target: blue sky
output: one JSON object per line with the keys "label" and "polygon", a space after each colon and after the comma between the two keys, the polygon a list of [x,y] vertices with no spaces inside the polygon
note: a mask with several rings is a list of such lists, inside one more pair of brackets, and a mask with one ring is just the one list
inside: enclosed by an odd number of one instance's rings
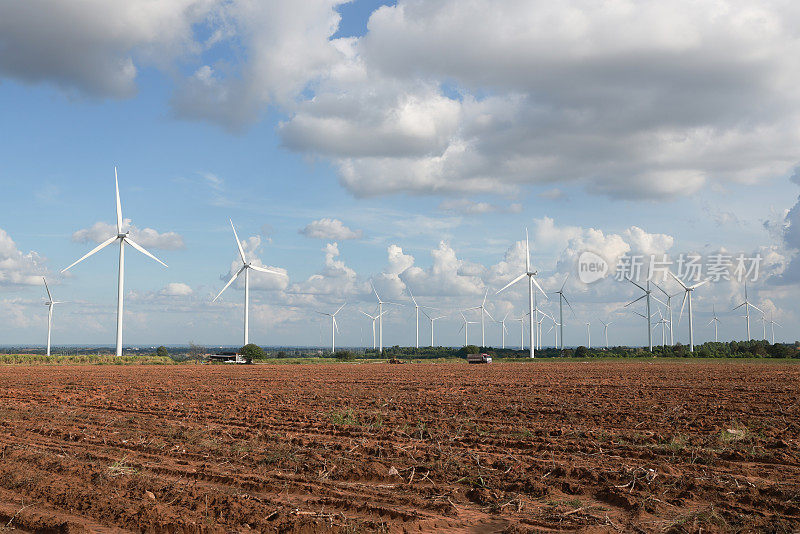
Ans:
{"label": "blue sky", "polygon": [[[789,14],[768,3],[748,11],[731,4],[727,16],[680,2],[668,7],[646,2],[628,12],[584,2],[568,2],[572,15],[540,2],[511,2],[491,11],[450,3],[311,2],[301,14],[288,3],[243,4],[188,0],[148,10],[118,9],[119,31],[105,32],[87,13],[117,9],[97,2],[82,11],[68,7],[36,21],[22,8],[5,5],[0,12],[0,107],[2,111],[0,253],[0,344],[43,343],[47,320],[39,276],[46,274],[58,299],[71,301],[55,311],[54,344],[113,344],[117,252],[107,248],[63,276],[58,272],[94,246],[92,226],[114,221],[113,166],[118,165],[123,212],[139,230],[151,228],[146,247],[170,265],[167,270],[131,250],[126,261],[126,344],[237,344],[241,338],[242,287],[235,283],[215,305],[210,302],[231,274],[237,254],[228,221],[231,217],[252,256],[289,274],[283,283],[258,274],[251,300],[251,340],[266,345],[329,344],[329,328],[313,310],[332,311],[345,301],[338,344],[371,344],[371,327],[358,310],[371,311],[370,280],[389,298],[408,303],[408,287],[425,303],[452,315],[437,325],[437,344],[460,344],[458,309],[477,305],[488,288],[491,295],[522,268],[520,239],[530,229],[533,261],[548,292],[556,290],[567,273],[573,273],[567,288],[578,317],[568,318],[566,344],[582,344],[587,320],[594,322],[593,340],[600,340],[599,318],[613,318],[611,343],[643,344],[644,332],[636,317],[619,309],[636,294],[631,288],[610,280],[585,286],[575,276],[577,254],[591,249],[614,265],[620,253],[707,253],[719,250],[765,256],[761,278],[752,284],[751,299],[783,325],[775,335],[791,341],[798,326],[795,216],[800,108],[791,83],[799,72]],[[724,338],[743,338],[743,320],[728,310],[742,298],[740,283],[717,283],[695,292],[695,339],[708,340],[711,304],[716,304]],[[413,308],[405,307],[386,317],[385,344],[413,343]],[[493,315],[517,317],[526,310],[522,287],[489,299]],[[58,15],[74,22],[76,29],[52,34]],[[497,345],[500,331],[492,324],[486,338]],[[301,233],[316,220],[320,238]],[[670,27],[690,28],[686,35],[672,35]],[[685,339],[685,316],[675,333]],[[559,53],[547,53],[546,43],[558,44]],[[517,322],[508,339],[519,340]]]}

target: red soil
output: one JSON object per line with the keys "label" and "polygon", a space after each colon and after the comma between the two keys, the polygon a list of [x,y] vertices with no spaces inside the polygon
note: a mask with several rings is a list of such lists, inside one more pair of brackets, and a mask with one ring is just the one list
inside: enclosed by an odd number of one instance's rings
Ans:
{"label": "red soil", "polygon": [[800,365],[719,363],[656,363],[628,362],[392,366],[384,364],[296,366],[0,367],[0,526],[38,532],[205,532],[256,531],[305,532],[328,531],[524,532],[537,530],[639,531],[793,531],[800,528]]}

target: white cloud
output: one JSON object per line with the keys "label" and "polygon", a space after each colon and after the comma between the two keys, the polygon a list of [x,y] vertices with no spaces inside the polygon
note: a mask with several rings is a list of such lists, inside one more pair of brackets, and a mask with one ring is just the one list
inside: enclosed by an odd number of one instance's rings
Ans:
{"label": "white cloud", "polygon": [[[250,290],[283,291],[289,286],[289,279],[287,270],[284,268],[266,264],[259,258],[262,241],[261,236],[252,236],[242,240],[242,247],[248,262],[253,265],[270,269],[283,274],[284,275],[269,274],[251,270],[249,275],[250,279]],[[230,278],[243,266],[237,251],[236,257],[231,262],[228,272],[220,276],[219,280],[226,284]],[[233,285],[238,289],[244,290],[244,275],[241,275]],[[229,287],[226,293],[232,289]],[[228,301],[232,296],[228,295]]]}
{"label": "white cloud", "polygon": [[503,206],[486,202],[480,202],[467,199],[447,199],[442,201],[439,205],[439,210],[470,214],[481,214],[499,212],[518,213],[522,211],[522,205],[518,203],[512,203],[507,206]]}
{"label": "white cloud", "polygon": [[[182,236],[175,232],[167,232],[161,233],[151,228],[140,229],[131,223],[131,220],[126,218],[123,222],[123,231],[130,231],[130,238],[142,247],[166,250],[176,250],[185,248]],[[72,240],[76,242],[89,243],[101,243],[117,233],[116,226],[111,224],[99,221],[89,228],[79,230],[73,233]]]}
{"label": "white cloud", "polygon": [[35,251],[21,252],[11,237],[4,229],[0,228],[0,284],[7,285],[42,285],[42,276],[47,274],[43,258]]}
{"label": "white cloud", "polygon": [[364,233],[360,230],[353,230],[346,226],[339,219],[323,218],[312,222],[298,232],[310,238],[333,240],[341,240],[360,239]]}
{"label": "white cloud", "polygon": [[188,296],[193,294],[192,288],[187,284],[179,282],[173,282],[168,284],[158,292],[163,296],[177,297]]}

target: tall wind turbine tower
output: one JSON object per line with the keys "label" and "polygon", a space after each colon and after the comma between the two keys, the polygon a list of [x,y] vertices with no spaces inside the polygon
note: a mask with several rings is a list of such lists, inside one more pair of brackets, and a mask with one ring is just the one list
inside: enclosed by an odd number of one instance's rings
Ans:
{"label": "tall wind turbine tower", "polygon": [[571,306],[564,294],[564,289],[568,279],[570,278],[568,273],[560,289],[554,293],[559,294],[559,319],[560,339],[561,337],[560,345],[560,349],[563,353],[564,347],[564,342],[563,327],[564,323],[563,314],[563,303],[566,302],[571,311],[574,317],[574,311]]}
{"label": "tall wind turbine tower", "polygon": [[712,305],[712,309],[713,317],[710,322],[706,325],[708,326],[712,324],[713,323],[714,324],[715,336],[715,342],[718,342],[718,324],[720,321],[716,315],[715,311],[715,307],[716,306]]}
{"label": "tall wind turbine tower", "polygon": [[379,318],[379,316],[386,312],[381,312],[381,314],[377,314],[373,316],[363,311],[360,312],[372,320],[372,328],[373,346],[373,350],[377,349],[376,348],[376,322]]}
{"label": "tall wind turbine tower", "polygon": [[672,294],[667,293],[660,285],[654,282],[653,284],[664,294],[666,298],[666,302],[665,304],[668,310],[670,338],[670,345],[674,345],[674,339],[673,316],[671,304],[671,300],[672,298],[681,294],[681,292],[676,293]]}
{"label": "tall wind turbine tower", "polygon": [[647,323],[647,330],[649,351],[653,353],[651,322],[652,315],[651,312],[651,305],[650,301],[651,297],[650,281],[647,280],[645,288],[628,277],[628,281],[635,285],[645,293],[643,295],[625,305],[625,307],[629,306],[642,299],[646,299],[646,316],[637,312],[634,312],[646,319]]}
{"label": "tall wind turbine tower", "polygon": [[707,279],[692,285],[687,285],[670,271],[667,272],[680,284],[684,291],[684,296],[679,315],[679,324],[681,319],[684,305],[688,302],[688,311],[689,333],[690,352],[694,352],[693,333],[693,323],[692,300],[692,292],[697,288],[703,285],[709,281],[709,279]]}
{"label": "tall wind turbine tower", "polygon": [[530,358],[535,358],[534,330],[534,324],[536,320],[534,315],[535,301],[534,284],[538,290],[548,299],[547,295],[541,287],[534,277],[538,274],[538,271],[531,271],[528,231],[526,227],[526,270],[516,278],[495,293],[498,294],[504,290],[527,276],[528,278],[529,300],[529,312],[530,316],[529,320],[530,352]]}
{"label": "tall wind turbine tower", "polygon": [[750,332],[750,316],[749,309],[752,308],[758,311],[763,314],[764,313],[761,309],[754,305],[749,302],[748,297],[747,289],[747,285],[746,280],[744,286],[745,298],[744,302],[733,308],[732,311],[744,306],[745,310],[746,325],[746,329],[747,339],[749,342],[752,338]]}
{"label": "tall wind turbine tower", "polygon": [[244,336],[243,334],[244,345],[249,344],[249,295],[250,291],[249,284],[249,271],[252,270],[264,273],[286,276],[284,273],[274,270],[254,265],[247,260],[237,233],[231,219],[229,220],[231,225],[242,263],[242,265],[236,273],[234,273],[227,283],[212,301],[215,302],[230,285],[243,273],[245,277],[244,321]]}
{"label": "tall wind turbine tower", "polygon": [[602,320],[599,321],[603,324],[604,335],[605,341],[605,348],[607,349],[609,348],[608,337],[608,328],[612,323],[613,325],[613,321],[610,321],[607,323]]}
{"label": "tall wind turbine tower", "polygon": [[119,241],[118,291],[116,341],[116,356],[122,356],[123,311],[124,291],[124,252],[126,243],[142,253],[166,267],[167,265],[135,242],[129,236],[130,231],[122,232],[123,221],[119,191],[117,172],[117,168],[115,166],[116,210],[116,224],[117,234],[112,236],[85,255],[61,271],[63,273],[90,256],[116,241]]}
{"label": "tall wind turbine tower", "polygon": [[[430,325],[431,343],[430,347],[434,347],[434,322],[444,318],[448,315],[443,315],[435,317],[431,317],[423,308],[422,313],[429,319]],[[432,307],[428,309],[433,309]]]}
{"label": "tall wind turbine tower", "polygon": [[769,323],[771,325],[771,329],[772,343],[774,346],[775,342],[775,332],[774,328],[775,326],[782,327],[779,323],[775,322],[771,316]]}
{"label": "tall wind turbine tower", "polygon": [[[52,296],[48,286],[45,278],[43,277],[44,284],[47,291],[48,301],[44,304],[48,306],[48,325],[47,342],[46,355],[50,357],[51,351],[51,332],[53,312],[54,305],[57,304],[64,303],[64,301],[55,301]],[[773,330],[774,333],[774,327]]]}
{"label": "tall wind turbine tower", "polygon": [[377,299],[378,303],[378,312],[377,316],[378,320],[378,328],[379,332],[378,336],[379,340],[379,353],[383,354],[383,343],[382,318],[384,314],[383,309],[383,304],[390,304],[399,306],[403,306],[397,303],[386,301],[382,301],[375,288],[373,283],[371,281],[370,284]]}
{"label": "tall wind turbine tower", "polygon": [[317,311],[318,314],[327,316],[331,317],[332,341],[331,355],[335,353],[335,336],[338,329],[338,325],[336,319],[336,315],[345,307],[346,303],[345,301],[333,314],[329,313]]}

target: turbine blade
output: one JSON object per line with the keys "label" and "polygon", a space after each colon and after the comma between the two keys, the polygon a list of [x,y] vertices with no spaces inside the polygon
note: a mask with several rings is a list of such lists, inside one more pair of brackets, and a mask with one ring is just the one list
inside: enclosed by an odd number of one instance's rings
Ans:
{"label": "turbine blade", "polygon": [[641,300],[647,296],[646,294],[645,294],[630,302],[623,307],[627,307]]}
{"label": "turbine blade", "polygon": [[761,313],[764,314],[764,313],[761,309],[756,306],[752,304],[749,304],[749,306],[755,309]]}
{"label": "turbine blade", "polygon": [[495,293],[495,294],[499,294],[500,293],[509,287],[525,277],[528,273],[523,273],[507,284],[502,288]]}
{"label": "turbine blade", "polygon": [[333,315],[334,316],[340,312],[346,305],[346,302],[342,304]]}
{"label": "turbine blade", "polygon": [[122,233],[122,220],[121,203],[119,191],[117,172],[117,168],[115,165],[114,169],[115,175],[116,199],[116,206],[117,228],[117,233],[120,234]]}
{"label": "turbine blade", "polygon": [[782,327],[783,326],[778,323],[774,321],[772,321],[772,325],[773,323],[774,325],[782,328]]}
{"label": "turbine blade", "polygon": [[246,268],[243,266],[233,275],[227,283],[218,294],[211,302],[215,302],[221,295],[233,282],[244,270]]}
{"label": "turbine blade", "polygon": [[709,282],[710,280],[711,279],[706,279],[690,287],[690,289],[695,289]]}
{"label": "turbine blade", "polygon": [[165,267],[169,267],[165,263],[157,258],[145,249],[126,236],[123,240],[132,246],[132,247],[161,264]]}
{"label": "turbine blade", "polygon": [[747,304],[747,302],[745,302],[731,309],[733,310],[730,311],[734,311],[739,308]]}
{"label": "turbine blade", "polygon": [[682,300],[682,304],[680,309],[678,325],[680,325],[682,318],[682,314],[687,298],[688,294],[688,290],[684,292],[684,297]]}
{"label": "turbine blade", "polygon": [[485,306],[486,300],[488,295],[488,291],[489,291],[488,287],[487,287],[483,301],[482,306]]}
{"label": "turbine blade", "polygon": [[68,270],[72,267],[94,254],[103,248],[107,246],[116,240],[119,236],[113,236],[93,249],[88,253],[67,267],[61,270],[61,274],[62,273]]}
{"label": "turbine blade", "polygon": [[285,274],[285,273],[271,269],[266,268],[250,264],[249,267],[250,268],[257,271],[265,273],[274,274],[282,276],[289,276]]}
{"label": "turbine blade", "polygon": [[627,280],[642,290],[646,292],[649,291],[640,285],[636,282],[629,278],[627,278]]}
{"label": "turbine blade", "polygon": [[569,278],[571,273],[568,273],[559,291],[563,293],[564,288]]}
{"label": "turbine blade", "polygon": [[484,308],[484,311],[491,320],[495,322],[499,322],[500,321],[496,321],[492,315]]}
{"label": "turbine blade", "polygon": [[549,298],[546,293],[542,288],[535,278],[531,277],[531,279],[533,283],[539,290],[546,299],[549,300]]}
{"label": "turbine blade", "polygon": [[360,312],[361,313],[373,320],[376,318],[372,316],[365,312],[361,310],[359,310]]}
{"label": "turbine blade", "polygon": [[43,280],[45,285],[49,300],[52,302],[53,300],[52,296],[49,290],[45,277],[43,277]]}
{"label": "turbine blade", "polygon": [[574,318],[575,317],[576,317],[574,310],[566,297],[563,293],[561,293],[561,297],[563,297],[565,302],[566,302]]}
{"label": "turbine blade", "polygon": [[377,298],[379,303],[382,302],[371,280],[370,283],[370,284],[372,288],[374,293],[375,293],[376,297]]}
{"label": "turbine blade", "polygon": [[247,264],[247,261],[237,233],[231,219],[229,219],[229,221],[233,230],[234,235],[240,255],[243,263]]}
{"label": "turbine blade", "polygon": [[339,332],[339,330],[338,323],[335,318],[336,317],[332,316],[333,324],[337,332],[338,334]]}
{"label": "turbine blade", "polygon": [[674,274],[671,271],[667,270],[668,274],[675,280],[679,283],[684,290],[689,289],[689,287],[681,280]]}
{"label": "turbine blade", "polygon": [[668,298],[671,296],[660,286],[657,283],[653,282],[654,285]]}
{"label": "turbine blade", "polygon": [[526,237],[526,273],[531,271],[530,270],[530,259],[529,242],[528,231],[527,226],[525,231]]}

